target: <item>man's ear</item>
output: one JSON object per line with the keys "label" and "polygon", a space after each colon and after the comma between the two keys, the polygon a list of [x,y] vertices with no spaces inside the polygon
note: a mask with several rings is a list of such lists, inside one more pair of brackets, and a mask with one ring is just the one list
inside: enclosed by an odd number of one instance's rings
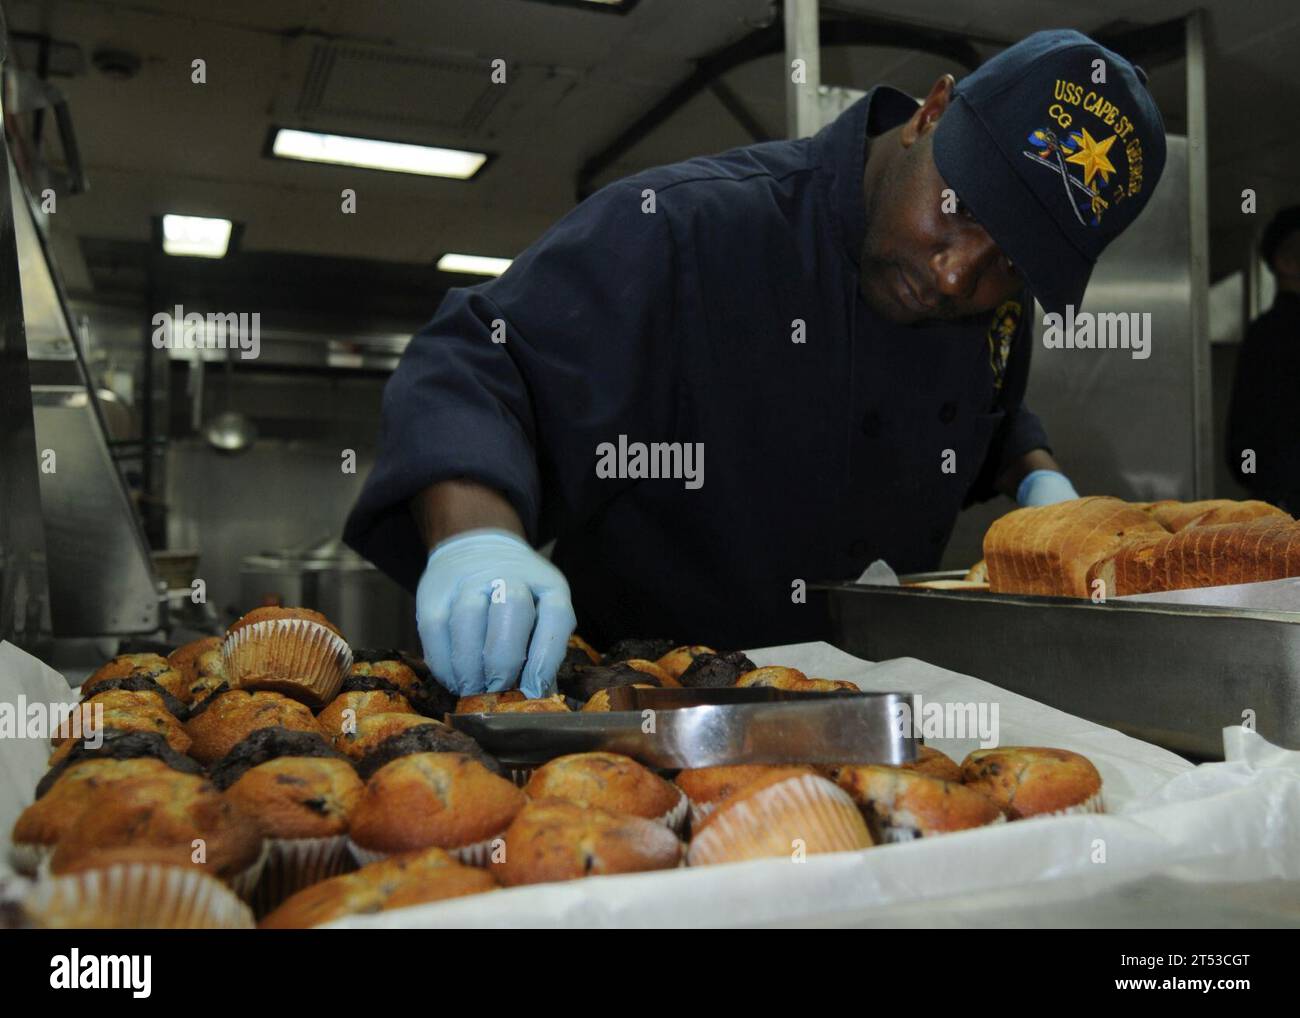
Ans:
{"label": "man's ear", "polygon": [[933,128],[946,109],[950,101],[956,80],[949,74],[944,74],[937,79],[922,104],[903,127],[901,139],[904,147],[908,147]]}

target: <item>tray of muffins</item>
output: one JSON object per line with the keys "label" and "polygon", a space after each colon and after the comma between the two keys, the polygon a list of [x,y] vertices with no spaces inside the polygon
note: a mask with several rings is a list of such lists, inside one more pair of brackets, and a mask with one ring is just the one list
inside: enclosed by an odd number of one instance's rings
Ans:
{"label": "tray of muffins", "polygon": [[[225,634],[187,644],[168,655],[122,655],[105,664],[82,684],[79,703],[52,743],[48,767],[12,828],[10,862],[25,879],[5,889],[4,923],[28,927],[295,928],[527,885],[788,856],[795,842],[806,853],[847,852],[1041,816],[1102,810],[1101,777],[1085,756],[1064,750],[1026,747],[977,750],[960,763],[913,740],[886,740],[849,762],[828,760],[811,747],[803,761],[785,744],[779,762],[755,762],[752,744],[701,766],[663,767],[646,758],[645,743],[574,751],[562,739],[524,761],[505,759],[470,733],[491,731],[493,718],[535,724],[548,716],[567,730],[583,715],[600,730],[612,725],[628,689],[693,690],[704,704],[660,711],[660,718],[702,710],[764,710],[814,707],[811,717],[873,701],[849,681],[812,678],[790,667],[757,667],[743,654],[653,640],[625,641],[601,653],[573,636],[554,697],[530,701],[516,691],[456,699],[419,659],[403,652],[354,650],[328,618],[306,609],[261,608],[236,621]],[[756,689],[780,691],[771,702],[753,701]],[[468,716],[490,724],[463,727]]]}

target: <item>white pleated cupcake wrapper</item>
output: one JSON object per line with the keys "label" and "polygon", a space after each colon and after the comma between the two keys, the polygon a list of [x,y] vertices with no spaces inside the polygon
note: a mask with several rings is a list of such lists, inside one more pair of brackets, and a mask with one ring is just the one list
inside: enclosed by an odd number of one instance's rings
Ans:
{"label": "white pleated cupcake wrapper", "polygon": [[24,908],[44,926],[61,926],[60,916],[70,916],[85,910],[100,913],[105,924],[116,928],[139,928],[164,929],[198,928],[253,929],[253,916],[247,905],[223,883],[196,870],[178,867],[136,863],[123,864],[57,877],[45,877],[35,883],[24,901]]}
{"label": "white pleated cupcake wrapper", "polygon": [[353,862],[347,834],[312,838],[288,839],[273,838],[267,840],[267,855],[265,865],[252,896],[255,913],[260,916],[268,913],[297,891],[351,869]]}
{"label": "white pleated cupcake wrapper", "polygon": [[689,808],[691,823],[693,828],[698,827],[717,806],[718,802],[700,802],[690,801]]}
{"label": "white pleated cupcake wrapper", "polygon": [[[864,848],[861,835],[865,824],[853,799],[844,791],[823,778],[808,774],[789,778],[766,788],[754,796],[731,805],[726,813],[718,816],[691,843],[686,857],[690,866],[741,861],[755,857],[755,843],[764,844],[764,833],[772,827],[772,814],[779,812],[786,818],[799,814],[798,827],[781,833],[783,837],[802,840],[815,852],[843,851]],[[777,853],[768,853],[775,857],[792,854],[793,845]],[[783,800],[780,809],[771,808],[775,799]]]}
{"label": "white pleated cupcake wrapper", "polygon": [[[483,868],[490,864],[493,846],[504,838],[504,829],[500,834],[468,845],[452,848],[430,845],[423,848],[440,847],[466,865]],[[358,865],[362,866],[385,859],[396,853],[384,852],[362,847],[348,838],[348,848]]]}
{"label": "white pleated cupcake wrapper", "polygon": [[675,806],[661,817],[657,818],[657,821],[667,827],[680,837],[685,836],[691,803],[684,792],[677,790],[679,798]]}
{"label": "white pleated cupcake wrapper", "polygon": [[1076,805],[1057,810],[1021,818],[1021,820],[1031,820],[1045,817],[1090,814],[1101,814],[1105,813],[1103,790],[1099,789],[1082,802]]}
{"label": "white pleated cupcake wrapper", "polygon": [[10,863],[16,872],[26,876],[32,877],[37,875],[45,869],[49,858],[53,853],[55,846],[37,843],[13,843],[10,848],[9,859]]}
{"label": "white pleated cupcake wrapper", "polygon": [[[253,623],[226,635],[222,647],[223,659],[232,688],[254,688],[260,681],[293,683],[309,690],[324,705],[337,694],[352,663],[352,652],[345,640],[321,624],[304,619],[274,619]],[[250,676],[253,686],[245,687],[244,680]]]}
{"label": "white pleated cupcake wrapper", "polygon": [[227,882],[234,893],[244,900],[251,902],[256,888],[259,882],[270,853],[270,847],[266,840],[263,840],[260,851],[256,859],[250,866],[231,877]]}
{"label": "white pleated cupcake wrapper", "polygon": [[537,768],[513,768],[509,770],[510,780],[518,787],[523,788],[531,778]]}

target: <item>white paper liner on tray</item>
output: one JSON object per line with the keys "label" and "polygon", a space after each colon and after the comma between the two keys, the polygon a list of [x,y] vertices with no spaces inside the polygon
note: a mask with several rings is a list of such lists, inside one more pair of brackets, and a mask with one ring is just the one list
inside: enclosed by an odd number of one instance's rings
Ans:
{"label": "white paper liner on tray", "polygon": [[271,688],[283,690],[292,685],[324,706],[337,694],[352,663],[352,652],[346,641],[325,626],[308,619],[270,619],[248,624],[226,635],[222,645],[223,662],[232,688]]}
{"label": "white paper liner on tray", "polygon": [[89,924],[110,928],[185,929],[250,929],[254,926],[252,914],[247,905],[223,883],[195,869],[139,863],[123,864],[56,877],[46,876],[34,883],[22,904],[29,917],[39,925],[51,928],[76,928]]}
{"label": "white paper liner on tray", "polygon": [[286,839],[280,838],[267,839],[267,852],[265,864],[250,900],[257,915],[265,915],[294,893],[313,884],[350,870],[353,866],[353,857],[349,850],[349,840],[346,834],[311,838]]}
{"label": "white paper liner on tray", "polygon": [[15,842],[10,846],[9,859],[10,863],[16,872],[26,876],[33,877],[40,873],[55,849],[53,845],[34,843],[23,843]]}

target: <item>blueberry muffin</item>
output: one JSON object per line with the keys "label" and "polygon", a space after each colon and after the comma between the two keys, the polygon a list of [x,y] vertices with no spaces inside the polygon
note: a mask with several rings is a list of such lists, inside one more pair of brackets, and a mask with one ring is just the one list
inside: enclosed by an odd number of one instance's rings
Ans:
{"label": "blueberry muffin", "polygon": [[276,692],[237,689],[220,692],[193,708],[185,727],[192,740],[190,754],[205,765],[215,763],[232,750],[238,743],[258,729],[276,727],[325,735],[307,705]]}

